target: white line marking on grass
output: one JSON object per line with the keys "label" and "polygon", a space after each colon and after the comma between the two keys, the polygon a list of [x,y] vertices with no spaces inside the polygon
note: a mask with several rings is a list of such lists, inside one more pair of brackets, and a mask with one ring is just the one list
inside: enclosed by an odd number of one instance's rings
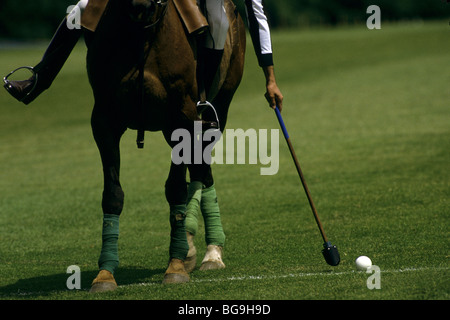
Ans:
{"label": "white line marking on grass", "polygon": [[[315,277],[349,275],[352,274],[365,274],[365,272],[363,271],[350,270],[352,271],[334,272],[320,272],[298,273],[293,273],[282,275],[246,275],[221,278],[191,279],[190,283],[205,283],[238,281],[261,280],[273,280],[289,278]],[[394,270],[381,270],[382,273],[399,273],[412,272],[435,271],[448,271],[450,268],[443,267],[439,268],[431,267],[411,267],[407,268]],[[69,290],[55,290],[53,291],[18,292],[6,294],[0,294],[0,297],[17,296],[49,295],[49,293],[64,292],[71,291]],[[118,288],[126,288],[142,286],[162,286],[161,282],[151,281],[153,282],[133,283],[134,284],[119,285]],[[83,288],[80,290],[73,290],[76,291],[89,291],[90,288]]]}
{"label": "white line marking on grass", "polygon": [[[190,283],[217,282],[241,281],[254,280],[274,280],[288,278],[316,277],[329,276],[335,276],[355,274],[361,274],[366,273],[363,271],[359,271],[351,270],[353,271],[333,272],[324,272],[302,273],[294,274],[294,273],[282,275],[250,275],[236,276],[224,278],[195,279],[191,279]],[[442,271],[449,270],[449,268],[420,267],[418,268],[411,267],[407,268],[395,270],[381,270],[381,273],[398,273],[411,272],[434,271]],[[139,283],[124,285],[120,285],[119,287],[146,286],[161,285],[161,282],[150,282],[146,283]]]}

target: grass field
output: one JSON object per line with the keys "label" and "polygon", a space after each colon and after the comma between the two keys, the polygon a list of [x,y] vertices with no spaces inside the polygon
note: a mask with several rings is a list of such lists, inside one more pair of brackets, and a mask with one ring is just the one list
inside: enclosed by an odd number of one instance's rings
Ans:
{"label": "grass field", "polygon": [[[448,20],[421,24],[383,24],[381,30],[369,30],[365,27],[273,32],[277,78],[285,97],[284,119],[326,232],[332,243],[338,246],[342,262],[337,268],[328,266],[321,255],[322,241],[283,137],[280,132],[280,167],[277,175],[263,177],[259,173],[260,165],[217,165],[213,167],[227,241],[224,252],[225,270],[207,272],[193,271],[190,283],[177,286],[161,286],[168,257],[169,233],[168,206],[163,192],[170,161],[170,150],[159,133],[147,133],[145,149],[137,150],[134,131],[127,131],[122,141],[122,162],[121,179],[125,194],[125,207],[122,214],[119,248],[121,263],[116,275],[119,289],[112,293],[92,295],[87,292],[96,273],[101,240],[101,196],[103,180],[99,155],[91,133],[89,116],[94,102],[85,71],[85,46],[80,42],[50,90],[27,107],[9,97],[4,89],[0,89],[0,299],[60,299],[259,300],[337,299],[342,300],[446,300],[450,298],[449,264],[450,164],[450,49]],[[279,129],[276,117],[264,101],[264,79],[249,41],[245,76],[230,111],[228,128]],[[36,64],[45,50],[45,45],[0,49],[0,74],[5,75],[15,67]],[[356,271],[353,260],[360,255],[368,255],[381,271],[381,289],[369,290],[366,285],[368,274]],[[68,290],[66,268],[77,264],[81,270],[82,290]],[[202,230],[196,238],[200,261],[205,250]]]}

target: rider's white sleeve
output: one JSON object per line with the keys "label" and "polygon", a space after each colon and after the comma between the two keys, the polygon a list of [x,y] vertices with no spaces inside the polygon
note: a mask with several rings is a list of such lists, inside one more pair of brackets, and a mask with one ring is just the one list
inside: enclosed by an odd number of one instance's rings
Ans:
{"label": "rider's white sleeve", "polygon": [[77,4],[76,6],[80,8],[78,9],[82,10],[80,11],[83,12],[87,5],[88,1],[89,0],[80,0]]}
{"label": "rider's white sleeve", "polygon": [[263,0],[245,0],[245,6],[247,14],[250,32],[251,37],[258,60],[260,66],[268,66],[273,65],[273,56],[271,39],[270,30],[267,18],[264,12]]}

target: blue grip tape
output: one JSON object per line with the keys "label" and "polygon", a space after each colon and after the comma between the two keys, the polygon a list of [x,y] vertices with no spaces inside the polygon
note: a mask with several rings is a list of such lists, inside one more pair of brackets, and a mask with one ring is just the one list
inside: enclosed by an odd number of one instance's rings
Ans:
{"label": "blue grip tape", "polygon": [[278,106],[275,109],[276,114],[280,125],[282,130],[285,137],[285,139],[289,139],[289,136],[286,128],[282,117],[279,109]]}

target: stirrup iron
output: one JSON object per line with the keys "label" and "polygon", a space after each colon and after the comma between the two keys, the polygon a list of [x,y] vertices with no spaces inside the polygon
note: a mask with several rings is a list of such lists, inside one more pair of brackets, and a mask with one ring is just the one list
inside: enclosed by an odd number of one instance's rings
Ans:
{"label": "stirrup iron", "polygon": [[31,71],[33,80],[34,83],[32,88],[31,89],[20,101],[22,101],[32,93],[35,89],[37,85],[38,79],[38,74],[34,69],[33,67],[27,66],[22,66],[24,67],[20,67],[12,71],[7,75],[3,78],[4,86],[6,88],[9,86],[7,85],[11,82],[8,79],[9,77],[19,70],[24,69]]}
{"label": "stirrup iron", "polygon": [[215,108],[210,102],[206,101],[201,101],[197,102],[197,111],[198,115],[201,115],[208,107],[212,109],[215,115],[216,120],[218,127],[217,129],[214,129],[214,131],[220,131],[220,123],[219,118],[217,112]]}

